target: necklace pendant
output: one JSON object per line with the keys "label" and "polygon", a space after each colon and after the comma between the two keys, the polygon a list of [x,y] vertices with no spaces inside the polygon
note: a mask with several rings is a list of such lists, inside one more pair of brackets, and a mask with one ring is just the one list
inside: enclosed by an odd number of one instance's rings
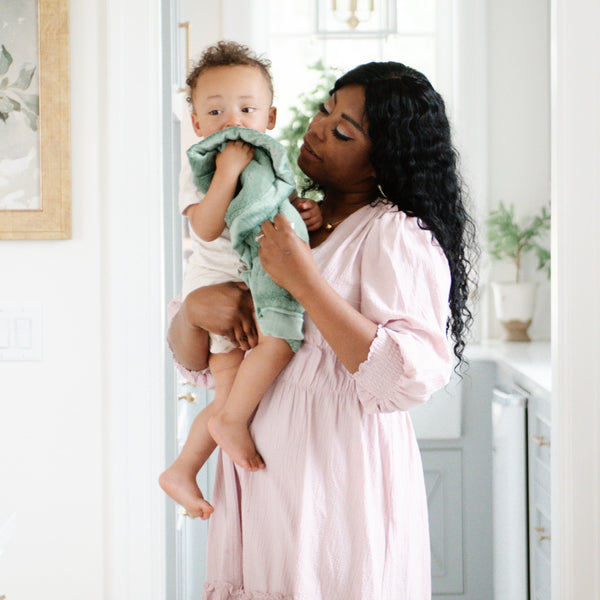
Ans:
{"label": "necklace pendant", "polygon": [[327,231],[329,231],[333,230],[334,226],[333,223],[329,222],[328,222],[324,225],[324,229]]}

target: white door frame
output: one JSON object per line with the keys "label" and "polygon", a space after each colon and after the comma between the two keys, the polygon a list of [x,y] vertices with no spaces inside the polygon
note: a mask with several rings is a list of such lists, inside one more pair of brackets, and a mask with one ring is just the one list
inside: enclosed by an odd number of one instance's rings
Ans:
{"label": "white door frame", "polygon": [[103,217],[102,224],[104,351],[103,371],[106,383],[105,412],[105,597],[109,600],[142,598],[152,600],[165,600],[165,500],[156,480],[163,467],[165,442],[164,378],[163,215],[163,97],[160,0],[102,0],[98,26],[104,42],[105,97],[100,101],[103,137]]}
{"label": "white door frame", "polygon": [[[104,369],[107,391],[105,417],[105,532],[106,597],[111,600],[137,598],[164,599],[165,504],[155,480],[164,462],[164,362],[162,350],[164,326],[162,267],[163,261],[162,204],[162,103],[160,1],[156,0],[104,0],[101,21],[105,28],[106,86],[104,139],[105,175],[103,223],[104,263]],[[600,388],[597,365],[600,348],[598,301],[600,294],[600,247],[597,237],[600,218],[600,158],[598,108],[600,101],[600,43],[593,25],[600,20],[600,6],[585,0],[552,0],[553,96],[553,411],[554,441],[553,596],[565,600],[600,597],[600,515]]]}
{"label": "white door frame", "polygon": [[552,0],[552,281],[552,358],[553,366],[552,448],[553,462],[552,485],[552,584],[553,598],[564,600],[600,597],[600,382],[598,364],[600,353],[600,243],[598,239],[600,218],[600,42],[597,29],[600,18],[600,4],[587,0]]}

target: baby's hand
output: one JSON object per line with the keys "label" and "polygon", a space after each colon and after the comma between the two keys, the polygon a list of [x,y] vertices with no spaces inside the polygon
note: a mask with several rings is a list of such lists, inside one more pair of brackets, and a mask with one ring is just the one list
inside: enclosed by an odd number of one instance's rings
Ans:
{"label": "baby's hand", "polygon": [[217,169],[221,171],[226,171],[232,177],[238,178],[251,161],[254,155],[254,147],[240,140],[234,141],[228,141],[224,149],[217,155],[215,163]]}
{"label": "baby's hand", "polygon": [[299,212],[309,232],[318,230],[322,226],[323,220],[319,204],[313,200],[296,197],[292,202],[292,204]]}

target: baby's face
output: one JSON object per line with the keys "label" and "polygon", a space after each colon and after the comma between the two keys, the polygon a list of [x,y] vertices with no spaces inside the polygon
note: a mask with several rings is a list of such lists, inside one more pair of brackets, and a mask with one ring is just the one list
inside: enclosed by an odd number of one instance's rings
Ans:
{"label": "baby's face", "polygon": [[193,113],[192,122],[196,134],[203,138],[228,127],[239,126],[263,132],[275,126],[276,109],[271,106],[272,95],[264,75],[260,69],[252,66],[237,66],[227,66],[211,67],[199,76],[192,94]]}

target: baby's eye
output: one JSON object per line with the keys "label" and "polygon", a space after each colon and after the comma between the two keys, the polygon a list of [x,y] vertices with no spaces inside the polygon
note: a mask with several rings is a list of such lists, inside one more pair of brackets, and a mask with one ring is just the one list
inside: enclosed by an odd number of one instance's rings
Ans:
{"label": "baby's eye", "polygon": [[243,109],[242,107],[242,112],[248,113],[252,113],[256,111],[256,108],[254,107],[244,107]]}
{"label": "baby's eye", "polygon": [[210,110],[208,114],[212,116],[217,116],[222,113],[221,112],[219,109],[212,109],[214,110]]}

